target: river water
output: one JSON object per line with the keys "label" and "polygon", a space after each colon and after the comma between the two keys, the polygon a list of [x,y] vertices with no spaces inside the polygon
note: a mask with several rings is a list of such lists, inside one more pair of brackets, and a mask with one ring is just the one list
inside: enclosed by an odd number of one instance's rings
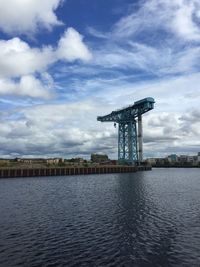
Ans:
{"label": "river water", "polygon": [[0,179],[0,267],[13,267],[22,266],[26,267],[93,266],[101,266],[166,267],[175,266],[200,267],[200,169],[153,169],[152,171],[127,174],[112,174],[58,177],[48,177],[4,179]]}

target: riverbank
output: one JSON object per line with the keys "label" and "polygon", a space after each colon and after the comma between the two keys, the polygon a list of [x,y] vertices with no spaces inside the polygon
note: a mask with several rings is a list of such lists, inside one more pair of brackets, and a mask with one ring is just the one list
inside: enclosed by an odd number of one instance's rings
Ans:
{"label": "riverbank", "polygon": [[128,173],[140,171],[146,171],[151,170],[151,166],[124,166],[118,165],[120,166],[109,166],[87,167],[71,167],[43,168],[15,168],[17,169],[1,168],[0,171],[0,178],[6,178],[25,177],[29,177],[48,176],[56,176],[77,175],[81,175],[96,174],[117,173]]}
{"label": "riverbank", "polygon": [[200,165],[153,165],[152,168],[200,168]]}

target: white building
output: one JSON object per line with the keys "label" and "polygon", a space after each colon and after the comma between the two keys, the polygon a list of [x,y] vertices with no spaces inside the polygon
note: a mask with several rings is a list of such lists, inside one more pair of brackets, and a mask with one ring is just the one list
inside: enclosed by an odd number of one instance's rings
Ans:
{"label": "white building", "polygon": [[200,152],[198,152],[198,156],[196,157],[198,157],[197,161],[200,162]]}

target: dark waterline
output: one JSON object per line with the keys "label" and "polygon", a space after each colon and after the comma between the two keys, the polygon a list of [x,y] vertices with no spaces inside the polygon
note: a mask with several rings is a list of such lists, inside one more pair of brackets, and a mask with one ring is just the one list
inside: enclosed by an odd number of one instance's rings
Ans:
{"label": "dark waterline", "polygon": [[200,169],[154,169],[150,172],[142,172],[127,174],[117,174],[58,177],[0,179],[0,267],[20,266],[24,267],[43,266],[100,266],[167,267],[175,266],[200,267]]}

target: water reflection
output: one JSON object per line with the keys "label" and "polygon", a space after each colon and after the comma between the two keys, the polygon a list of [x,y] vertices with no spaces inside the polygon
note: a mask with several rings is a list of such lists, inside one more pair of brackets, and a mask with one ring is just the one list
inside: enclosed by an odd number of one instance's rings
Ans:
{"label": "water reflection", "polygon": [[[139,266],[149,266],[150,262],[154,266],[168,266],[171,264],[178,264],[177,259],[173,260],[173,254],[177,254],[174,250],[174,246],[178,232],[177,227],[169,219],[165,220],[167,213],[167,207],[160,207],[160,203],[156,198],[152,197],[148,188],[148,184],[144,178],[145,176],[145,172],[137,174],[119,175],[117,179],[118,186],[118,190],[117,194],[119,198],[115,215],[116,217],[116,227],[120,226],[121,238],[120,240],[121,254],[126,255],[126,264],[130,265],[133,264],[139,264]],[[161,208],[163,211],[162,215],[160,212]]]}
{"label": "water reflection", "polygon": [[156,170],[151,172],[144,172],[129,174],[97,175],[64,177],[54,177],[0,180],[0,267],[33,266],[135,266],[171,267],[187,266],[198,267],[200,260],[200,223],[198,219],[200,215],[199,211],[200,201],[199,197],[200,187],[199,170]]}

